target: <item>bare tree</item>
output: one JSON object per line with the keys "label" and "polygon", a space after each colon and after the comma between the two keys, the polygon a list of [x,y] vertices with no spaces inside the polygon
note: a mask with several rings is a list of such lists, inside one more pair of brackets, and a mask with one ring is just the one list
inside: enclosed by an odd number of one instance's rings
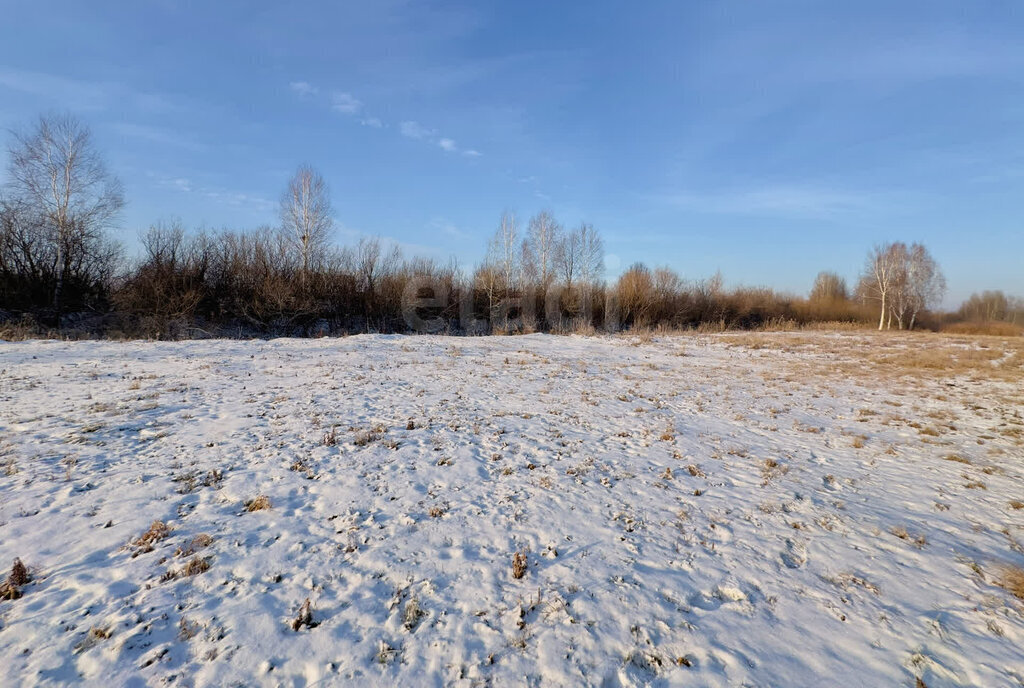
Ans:
{"label": "bare tree", "polygon": [[301,267],[301,279],[304,286],[312,263],[321,256],[325,248],[333,222],[331,215],[331,205],[328,188],[322,176],[310,166],[305,164],[300,166],[290,181],[280,203],[280,213],[283,231],[289,238],[298,254]]}
{"label": "bare tree", "polygon": [[530,220],[524,245],[524,264],[531,278],[543,288],[548,287],[555,277],[558,257],[561,241],[561,227],[548,210],[542,210]]}
{"label": "bare tree", "polygon": [[503,288],[506,296],[517,288],[519,284],[521,267],[519,251],[520,247],[518,222],[514,213],[505,210],[501,216],[499,226],[488,245],[488,252],[485,264],[501,278],[495,285]]}
{"label": "bare tree", "polygon": [[880,301],[879,331],[885,328],[886,316],[890,314],[890,325],[891,321],[890,301],[894,296],[901,279],[901,273],[904,263],[902,256],[906,253],[906,245],[901,243],[895,243],[882,246],[876,245],[869,254],[865,268],[862,284],[869,290],[864,296]]}
{"label": "bare tree", "polygon": [[78,264],[91,259],[90,253],[104,247],[103,234],[114,223],[124,204],[122,189],[118,180],[108,172],[100,155],[94,146],[89,128],[70,115],[51,115],[40,118],[35,128],[27,132],[15,133],[9,148],[9,171],[11,193],[38,213],[45,228],[48,243],[52,245],[54,284],[53,301],[58,328],[60,324],[63,290],[67,274]]}
{"label": "bare tree", "polygon": [[845,301],[848,297],[847,288],[845,280],[835,273],[823,271],[817,275],[809,296],[809,300],[815,302],[824,302]]}
{"label": "bare tree", "polygon": [[946,290],[945,278],[938,265],[925,246],[919,243],[913,243],[907,255],[906,280],[907,305],[910,317],[908,329],[913,329],[919,313],[938,304],[941,300]]}
{"label": "bare tree", "polygon": [[576,231],[579,236],[580,252],[580,264],[579,275],[581,280],[592,285],[599,281],[604,269],[604,252],[603,241],[591,224],[582,223]]}
{"label": "bare tree", "polygon": [[573,230],[563,238],[556,257],[556,267],[567,288],[571,290],[575,280],[579,278],[579,272],[581,271],[582,249],[581,239],[578,230]]}
{"label": "bare tree", "polygon": [[993,291],[987,290],[980,294],[974,293],[961,306],[959,310],[960,317],[966,320],[983,321],[1009,321],[1014,314],[1014,299],[1003,292],[998,290]]}

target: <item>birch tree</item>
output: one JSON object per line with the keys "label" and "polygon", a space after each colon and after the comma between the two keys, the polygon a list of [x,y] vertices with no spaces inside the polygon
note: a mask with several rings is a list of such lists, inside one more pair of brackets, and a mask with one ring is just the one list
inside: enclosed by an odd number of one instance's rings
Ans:
{"label": "birch tree", "polygon": [[301,282],[305,285],[311,265],[321,256],[326,246],[333,221],[328,187],[322,176],[309,165],[301,165],[291,180],[280,202],[280,213],[283,231],[298,255],[301,272]]}
{"label": "birch tree", "polygon": [[524,263],[528,269],[533,280],[546,289],[554,279],[556,274],[557,259],[561,241],[561,228],[550,212],[546,210],[540,212],[531,219],[529,223],[524,248]]}
{"label": "birch tree", "polygon": [[520,280],[521,265],[520,260],[520,245],[518,221],[514,213],[505,210],[501,216],[498,228],[489,243],[486,264],[495,272],[499,279],[495,285],[503,288],[506,296],[518,287]]}
{"label": "birch tree", "polygon": [[891,322],[890,306],[900,278],[901,260],[899,255],[907,250],[903,243],[895,243],[886,245],[876,245],[869,254],[865,268],[865,278],[862,283],[870,289],[869,297],[878,300],[880,304],[879,330],[884,329],[886,324],[886,316],[890,315]]}
{"label": "birch tree", "polygon": [[70,115],[51,115],[40,118],[35,128],[27,132],[15,133],[9,148],[10,193],[28,206],[40,218],[47,241],[52,247],[52,264],[47,266],[54,276],[53,302],[58,328],[61,320],[62,300],[66,277],[75,267],[91,260],[91,254],[104,246],[104,234],[115,222],[124,204],[122,188],[116,177],[109,173],[100,154],[95,148],[89,128]]}
{"label": "birch tree", "polygon": [[946,282],[943,274],[937,263],[924,245],[915,242],[911,247],[907,256],[906,279],[907,304],[910,318],[908,329],[913,329],[919,314],[923,311],[936,305],[941,301],[946,289]]}

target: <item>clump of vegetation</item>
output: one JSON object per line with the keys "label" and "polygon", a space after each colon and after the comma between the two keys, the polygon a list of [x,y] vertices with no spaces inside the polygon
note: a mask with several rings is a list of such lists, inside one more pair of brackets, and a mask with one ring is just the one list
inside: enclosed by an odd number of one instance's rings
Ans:
{"label": "clump of vegetation", "polygon": [[353,442],[357,445],[361,447],[369,444],[382,438],[387,429],[379,425],[368,429],[357,432]]}
{"label": "clump of vegetation", "polygon": [[426,613],[420,606],[417,598],[413,597],[407,602],[403,612],[403,626],[406,630],[411,632],[415,630]]}
{"label": "clump of vegetation", "polygon": [[997,580],[997,584],[1009,592],[1018,599],[1024,601],[1024,568],[1011,565],[1004,565],[1000,571]]}
{"label": "clump of vegetation", "polygon": [[208,559],[195,556],[179,569],[169,569],[162,578],[163,581],[170,581],[178,578],[196,576],[209,570],[211,565]]}
{"label": "clump of vegetation", "polygon": [[525,552],[519,551],[514,554],[512,562],[512,574],[515,579],[521,579],[526,573],[528,569],[528,560]]}
{"label": "clump of vegetation", "polygon": [[912,544],[919,549],[923,548],[928,543],[924,534],[911,534],[904,526],[895,526],[890,529],[890,531],[893,535]]}
{"label": "clump of vegetation", "polygon": [[265,495],[260,495],[252,499],[248,500],[244,503],[245,512],[253,512],[272,509],[272,503],[269,497]]}
{"label": "clump of vegetation", "polygon": [[132,558],[153,551],[155,544],[167,538],[171,531],[171,529],[164,521],[154,520],[147,531],[133,541],[130,545],[135,548],[132,554]]}
{"label": "clump of vegetation", "polygon": [[0,585],[0,600],[13,600],[18,599],[22,596],[21,587],[28,584],[31,579],[27,568],[19,558],[15,558],[13,564],[12,569],[6,581]]}

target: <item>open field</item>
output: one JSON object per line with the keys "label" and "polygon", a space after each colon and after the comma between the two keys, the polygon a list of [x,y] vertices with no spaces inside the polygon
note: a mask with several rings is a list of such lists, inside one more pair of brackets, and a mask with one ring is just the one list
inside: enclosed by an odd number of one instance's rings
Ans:
{"label": "open field", "polygon": [[23,560],[29,581],[11,581],[0,604],[0,681],[1,685],[401,685],[1024,686],[1024,341],[1020,338],[796,332],[650,337],[439,337],[361,336],[341,339],[156,343],[0,342],[0,565]]}

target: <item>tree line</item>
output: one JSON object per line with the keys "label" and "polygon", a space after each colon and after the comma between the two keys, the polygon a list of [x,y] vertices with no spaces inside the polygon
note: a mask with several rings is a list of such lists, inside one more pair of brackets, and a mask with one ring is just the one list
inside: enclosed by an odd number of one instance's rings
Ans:
{"label": "tree line", "polygon": [[[0,319],[34,331],[52,330],[91,335],[182,337],[203,335],[330,334],[346,332],[419,330],[464,333],[613,330],[631,328],[751,328],[831,321],[908,329],[939,324],[934,312],[946,288],[940,268],[923,244],[895,243],[873,248],[854,291],[835,273],[821,272],[806,298],[763,288],[724,288],[721,275],[689,282],[670,268],[633,264],[613,281],[605,279],[603,240],[586,221],[566,228],[546,209],[523,221],[513,212],[502,213],[480,263],[467,273],[454,262],[404,256],[398,248],[368,237],[351,246],[334,245],[330,189],[313,167],[301,165],[282,191],[277,224],[253,229],[189,232],[178,222],[156,223],[140,237],[141,253],[130,260],[112,236],[125,201],[121,185],[105,165],[88,128],[72,116],[43,116],[33,127],[13,135],[8,147],[7,182],[0,192]],[[1023,321],[1021,301],[986,291],[964,303],[960,318]]]}

